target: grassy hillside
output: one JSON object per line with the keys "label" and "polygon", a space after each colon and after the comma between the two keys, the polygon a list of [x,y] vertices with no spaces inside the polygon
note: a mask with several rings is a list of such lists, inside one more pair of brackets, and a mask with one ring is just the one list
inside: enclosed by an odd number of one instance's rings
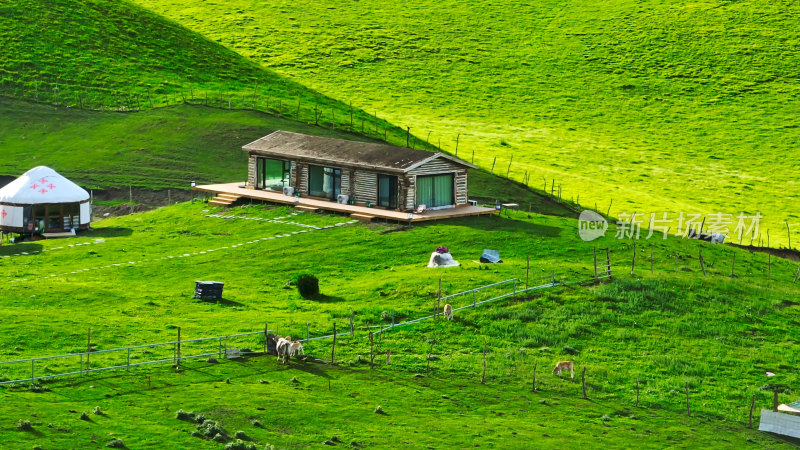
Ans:
{"label": "grassy hillside", "polygon": [[795,2],[725,1],[721,0],[648,2],[608,0],[598,2],[548,1],[510,7],[502,2],[415,1],[399,10],[393,1],[355,2],[196,2],[185,0],[135,0],[141,4],[281,74],[292,77],[310,87],[373,112],[424,137],[432,130],[431,140],[452,151],[459,132],[461,153],[477,150],[476,161],[488,170],[496,157],[504,173],[513,154],[512,176],[519,180],[529,170],[534,187],[560,183],[567,198],[580,196],[582,204],[607,206],[614,199],[614,212],[762,212],[773,243],[786,244],[784,219],[799,230],[793,168],[798,165],[796,103],[800,90],[796,81],[800,55],[793,50],[800,38],[795,22],[800,10]]}
{"label": "grassy hillside", "polygon": [[94,0],[77,2],[65,0],[13,0],[0,4],[0,45],[4,50],[4,56],[0,61],[0,95],[83,109],[136,110],[189,102],[225,108],[267,110],[311,123],[350,125],[352,115],[353,129],[364,119],[368,125],[364,130],[380,136],[402,133],[383,121],[316,92],[286,77],[277,74],[199,34],[189,31],[176,23],[126,1]]}
{"label": "grassy hillside", "polygon": [[[573,284],[457,313],[455,322],[429,321],[387,333],[379,348],[392,351],[392,365],[371,376],[357,357],[370,354],[365,327],[388,322],[393,310],[398,322],[429,313],[440,277],[446,294],[525,274],[525,257],[531,256],[531,285],[555,278],[569,283],[591,278],[592,246],[577,239],[574,219],[522,214],[509,218],[487,217],[455,220],[388,233],[394,227],[351,224],[314,230],[296,224],[324,227],[343,222],[341,217],[292,213],[290,208],[249,206],[225,212],[233,218],[206,217],[217,210],[198,202],[102,221],[80,238],[0,247],[0,267],[6,279],[0,288],[0,359],[5,360],[78,351],[86,346],[86,328],[91,327],[95,349],[174,340],[179,326],[184,340],[263,329],[264,324],[295,337],[329,334],[335,321],[343,330],[354,312],[357,335],[337,341],[337,361],[354,361],[352,371],[299,363],[279,369],[272,358],[215,366],[193,361],[177,376],[164,366],[45,384],[54,392],[32,395],[21,390],[4,390],[3,435],[15,442],[37,443],[37,436],[8,429],[18,419],[32,418],[46,435],[73,444],[91,432],[102,437],[114,432],[130,444],[152,443],[156,436],[167,436],[182,445],[200,441],[188,435],[195,427],[172,419],[178,408],[199,412],[278,446],[295,446],[324,439],[326,433],[383,447],[410,439],[414,446],[457,445],[469,436],[478,444],[515,447],[511,431],[530,439],[590,439],[626,446],[638,441],[659,448],[673,439],[694,447],[713,436],[741,447],[748,438],[763,446],[777,444],[770,438],[744,429],[751,394],[757,394],[758,407],[770,405],[769,383],[798,384],[792,329],[797,325],[792,262],[772,260],[772,281],[767,281],[764,255],[677,239],[653,242],[654,275],[646,262],[630,277],[631,242],[607,238],[597,244],[611,246],[616,282],[592,287]],[[590,402],[580,401],[580,383],[548,374],[556,360],[575,359],[579,371],[586,367]],[[319,275],[325,300],[305,300],[285,283],[303,271]],[[191,300],[194,280],[211,279],[225,282],[225,302],[217,304]],[[438,245],[447,245],[463,266],[442,271],[424,268],[431,250]],[[471,434],[454,438],[440,434],[459,412]],[[473,263],[483,248],[498,248],[505,263],[489,266]],[[78,360],[40,362],[36,373],[54,373],[78,364]],[[325,359],[330,357],[329,339],[307,344],[307,353]],[[93,367],[124,363],[124,355],[93,355]],[[84,424],[76,416],[98,405],[110,414]],[[484,337],[489,343],[486,387],[479,386]],[[429,342],[435,342],[431,377],[411,378],[416,373],[425,373]],[[31,366],[2,367],[1,377],[26,376]],[[684,383],[690,383],[693,417],[684,417]],[[138,401],[149,374],[158,398]],[[701,247],[710,273],[704,279],[695,256]],[[528,393],[534,364],[538,364],[538,394]],[[731,253],[736,252],[737,278],[728,278]],[[636,379],[641,383],[641,406],[634,407]],[[445,422],[424,427],[421,421],[443,415]],[[379,403],[389,411],[386,419],[371,413]],[[74,433],[56,433],[44,428],[49,423]],[[186,344],[185,355],[209,349]],[[147,356],[170,358],[171,349],[165,349]],[[464,296],[452,302],[457,308],[473,301]],[[247,340],[236,345],[259,348],[259,340]],[[246,427],[256,417],[267,429]],[[779,373],[775,380],[764,377],[767,370]],[[781,402],[792,400],[793,394],[781,393]],[[294,388],[289,381],[295,375],[302,383]],[[134,362],[147,355],[135,351]]]}

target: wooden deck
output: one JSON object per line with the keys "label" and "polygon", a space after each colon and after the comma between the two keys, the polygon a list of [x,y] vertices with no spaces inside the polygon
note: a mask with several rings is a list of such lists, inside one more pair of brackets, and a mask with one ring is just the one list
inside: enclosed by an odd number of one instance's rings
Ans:
{"label": "wooden deck", "polygon": [[430,211],[419,214],[353,205],[340,204],[336,202],[302,197],[298,199],[292,196],[288,196],[276,191],[248,189],[241,187],[244,183],[228,183],[226,184],[219,184],[196,186],[191,189],[218,194],[229,194],[241,197],[282,204],[293,205],[299,209],[309,211],[317,209],[352,215],[357,219],[363,221],[369,221],[373,218],[405,222],[418,222],[468,216],[485,215],[495,213],[495,209],[473,206],[462,206],[454,208]]}

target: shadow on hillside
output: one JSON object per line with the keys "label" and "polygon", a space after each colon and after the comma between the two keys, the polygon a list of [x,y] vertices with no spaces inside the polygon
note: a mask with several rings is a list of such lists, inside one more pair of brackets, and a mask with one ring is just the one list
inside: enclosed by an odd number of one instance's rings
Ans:
{"label": "shadow on hillside", "polygon": [[223,299],[211,300],[198,300],[197,303],[214,303],[221,306],[232,307],[242,307],[247,305],[235,301],[222,298]]}
{"label": "shadow on hillside", "polygon": [[105,238],[122,237],[129,236],[133,234],[133,230],[128,228],[116,227],[112,227],[106,228],[91,229],[78,235],[89,238]]}
{"label": "shadow on hillside", "polygon": [[[443,222],[478,229],[485,231],[520,232],[526,233],[531,235],[547,237],[558,237],[561,233],[562,229],[557,227],[516,220],[502,216],[494,215],[489,216],[469,217],[451,219]],[[422,228],[437,225],[437,220],[414,226]]]}
{"label": "shadow on hillside", "polygon": [[311,300],[321,302],[338,302],[346,300],[342,297],[331,296],[324,294],[319,294],[315,296],[308,297],[307,300]]}
{"label": "shadow on hillside", "polygon": [[22,254],[24,253],[28,255],[37,254],[41,252],[43,248],[41,244],[30,242],[21,242],[23,243],[11,244],[5,244],[0,247],[0,256],[6,256],[17,255],[26,256]]}

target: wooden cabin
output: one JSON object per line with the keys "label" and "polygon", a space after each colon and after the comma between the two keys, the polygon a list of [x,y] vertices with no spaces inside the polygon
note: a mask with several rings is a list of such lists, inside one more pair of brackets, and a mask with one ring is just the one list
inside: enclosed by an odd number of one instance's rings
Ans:
{"label": "wooden cabin", "polygon": [[335,202],[403,211],[412,211],[420,209],[433,210],[468,206],[468,169],[477,167],[450,155],[388,145],[314,136],[283,131],[277,131],[242,147],[249,155],[248,177],[246,183],[248,189],[270,190]]}

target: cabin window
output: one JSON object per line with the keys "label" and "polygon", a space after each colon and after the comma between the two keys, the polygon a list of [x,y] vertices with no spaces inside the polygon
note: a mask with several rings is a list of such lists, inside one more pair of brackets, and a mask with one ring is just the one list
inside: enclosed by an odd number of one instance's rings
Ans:
{"label": "cabin window", "polygon": [[310,165],[309,170],[308,191],[311,196],[327,198],[335,200],[341,192],[341,169]]}
{"label": "cabin window", "polygon": [[428,208],[433,208],[446,206],[450,206],[454,204],[454,174],[443,174],[445,175],[417,176],[416,181],[416,194],[417,206],[424,205]]}
{"label": "cabin window", "polygon": [[287,161],[265,158],[257,158],[257,189],[264,189],[282,191],[285,186],[289,185],[290,179],[291,162]]}
{"label": "cabin window", "polygon": [[397,208],[397,176],[378,174],[378,205],[386,208],[395,209]]}

